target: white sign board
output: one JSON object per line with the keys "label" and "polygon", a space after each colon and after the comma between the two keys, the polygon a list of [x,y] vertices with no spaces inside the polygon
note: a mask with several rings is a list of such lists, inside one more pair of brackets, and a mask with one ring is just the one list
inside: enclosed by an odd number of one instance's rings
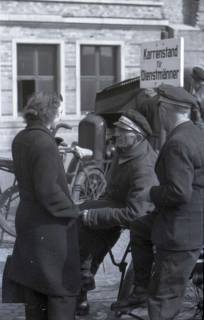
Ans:
{"label": "white sign board", "polygon": [[161,83],[177,86],[183,86],[184,72],[184,39],[180,38],[176,39],[172,38],[173,39],[166,39],[158,41],[143,43],[141,46],[141,61],[140,84],[140,88],[151,88],[158,87]]}

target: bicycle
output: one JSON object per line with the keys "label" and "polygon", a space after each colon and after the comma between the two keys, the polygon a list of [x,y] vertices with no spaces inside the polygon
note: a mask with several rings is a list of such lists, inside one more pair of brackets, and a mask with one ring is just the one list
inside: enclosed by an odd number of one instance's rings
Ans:
{"label": "bicycle", "polygon": [[[74,143],[68,148],[60,137],[56,137],[60,153],[64,163],[68,154],[72,154],[73,157],[66,171],[66,174],[68,186],[71,196],[75,204],[79,204],[87,200],[98,199],[103,193],[106,187],[106,180],[103,172],[101,168],[97,167],[97,164],[91,160],[93,153],[90,149],[81,148]],[[15,175],[12,185],[0,193],[0,226],[2,231],[13,237],[16,237],[15,226],[15,215],[19,200],[19,191]],[[0,170],[14,174],[13,161],[9,159],[0,158]],[[60,128],[70,129],[71,127],[65,124],[60,123],[52,132],[54,136]]]}

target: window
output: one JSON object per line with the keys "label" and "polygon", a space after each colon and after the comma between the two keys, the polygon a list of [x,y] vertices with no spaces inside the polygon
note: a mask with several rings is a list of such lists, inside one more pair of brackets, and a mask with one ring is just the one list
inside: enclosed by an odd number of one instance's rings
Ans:
{"label": "window", "polygon": [[203,2],[202,1],[196,0],[183,0],[183,16],[184,24],[190,25],[192,26],[196,26],[198,13],[199,9],[199,2]]}
{"label": "window", "polygon": [[50,93],[60,91],[58,90],[57,67],[57,51],[58,46],[49,44],[48,45],[34,44],[17,44],[17,76],[18,86],[18,112],[21,112],[31,94],[35,92],[41,91],[45,91]]}
{"label": "window", "polygon": [[81,108],[82,112],[85,111],[90,111],[94,109],[94,104],[96,93],[104,88],[113,84],[119,80],[120,71],[118,66],[119,46],[108,46],[106,45],[102,46],[86,45],[82,45],[81,48]]}

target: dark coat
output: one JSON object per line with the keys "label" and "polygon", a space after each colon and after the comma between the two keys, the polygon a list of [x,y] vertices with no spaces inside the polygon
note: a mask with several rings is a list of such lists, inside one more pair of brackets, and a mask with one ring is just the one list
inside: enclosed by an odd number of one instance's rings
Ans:
{"label": "dark coat", "polygon": [[110,174],[110,178],[107,187],[105,198],[112,201],[116,206],[93,209],[88,209],[91,214],[91,225],[100,228],[109,228],[115,226],[131,227],[134,220],[144,215],[153,210],[154,207],[152,203],[140,200],[140,196],[145,190],[158,183],[154,168],[157,156],[149,143],[145,140],[128,153],[122,156],[117,153],[114,158]]}
{"label": "dark coat", "polygon": [[156,164],[156,171],[161,185],[152,187],[150,194],[151,198],[155,205],[158,212],[153,226],[152,239],[155,244],[162,248],[173,250],[189,250],[198,248],[202,245],[203,237],[203,224],[204,202],[204,135],[202,131],[190,121],[188,121],[176,127],[171,133],[161,151]]}
{"label": "dark coat", "polygon": [[78,209],[73,203],[70,197],[68,190],[64,168],[54,138],[51,136],[50,131],[41,125],[34,124],[19,133],[15,138],[12,145],[12,151],[14,163],[14,168],[20,191],[20,203],[17,211],[16,220],[16,226],[17,236],[11,261],[10,275],[11,279],[23,285],[31,288],[46,295],[74,295],[78,292],[80,284],[80,273],[78,243],[78,231],[77,225]]}

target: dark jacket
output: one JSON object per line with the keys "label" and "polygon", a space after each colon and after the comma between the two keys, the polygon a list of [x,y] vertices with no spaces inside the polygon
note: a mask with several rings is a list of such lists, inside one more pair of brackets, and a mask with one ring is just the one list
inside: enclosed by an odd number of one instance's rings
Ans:
{"label": "dark jacket", "polygon": [[158,212],[153,228],[152,237],[153,242],[160,247],[172,250],[187,250],[199,248],[202,244],[203,232],[204,194],[204,135],[202,131],[190,121],[188,121],[176,127],[171,133],[161,151],[156,164],[156,171],[161,185],[152,187],[150,194],[151,198],[155,205]]}
{"label": "dark jacket", "polygon": [[154,169],[157,155],[156,154],[149,143],[145,140],[127,153],[123,155],[116,153],[112,166],[110,174],[110,178],[107,186],[105,198],[112,201],[115,205],[115,207],[109,207],[93,209],[88,209],[91,214],[91,225],[100,228],[108,228],[116,226],[130,227],[134,220],[144,215],[153,210],[154,207],[152,203],[140,200],[140,194],[144,192],[144,190],[149,188],[153,185],[157,184],[157,178]]}
{"label": "dark jacket", "polygon": [[77,219],[78,215],[78,210],[71,200],[68,190],[65,173],[54,138],[51,136],[50,131],[41,125],[34,124],[21,131],[15,138],[12,145],[12,151],[14,163],[14,168],[19,187],[20,195],[20,202],[16,216],[16,228],[17,236],[11,261],[10,275],[11,279],[23,285],[45,294],[52,295],[74,295],[78,292],[80,283]]}

